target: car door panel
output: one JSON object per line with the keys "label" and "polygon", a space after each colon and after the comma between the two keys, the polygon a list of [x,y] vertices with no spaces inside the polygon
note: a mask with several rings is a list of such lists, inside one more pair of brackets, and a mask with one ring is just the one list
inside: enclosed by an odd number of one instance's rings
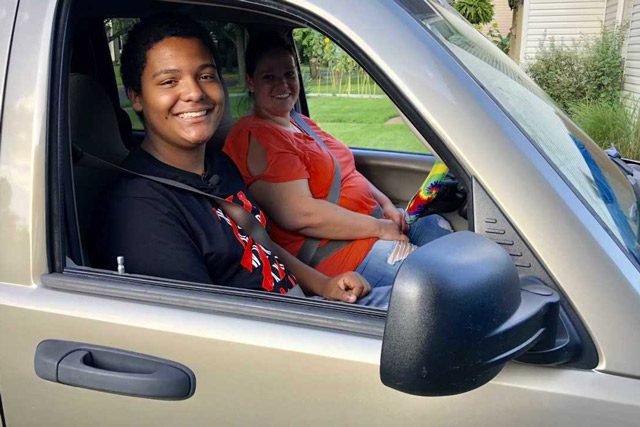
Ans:
{"label": "car door panel", "polygon": [[[229,423],[243,419],[254,424],[261,419],[277,419],[268,411],[279,412],[282,405],[291,406],[295,395],[282,395],[272,387],[277,383],[302,386],[310,379],[304,373],[307,367],[313,372],[328,374],[320,361],[317,370],[315,360],[346,356],[352,360],[345,365],[361,366],[361,370],[371,371],[368,375],[356,374],[355,378],[369,379],[370,387],[377,379],[375,357],[380,347],[379,340],[313,330],[308,334],[301,328],[170,307],[55,291],[43,287],[3,289],[0,308],[2,340],[13,345],[2,347],[2,366],[3,390],[7,392],[6,411],[8,425],[79,425],[93,423],[104,425],[207,425],[214,421]],[[147,354],[175,361],[189,367],[196,374],[196,394],[187,400],[175,402],[128,397],[68,386],[43,380],[35,375],[33,360],[37,345],[44,340],[51,338],[83,342]],[[245,405],[252,407],[267,406],[262,409],[242,414]],[[297,343],[289,339],[295,336],[306,337]],[[321,358],[322,348],[333,348]],[[295,362],[301,355],[300,366]]]}
{"label": "car door panel", "polygon": [[405,205],[418,189],[428,174],[436,160],[434,156],[430,155],[398,152],[394,152],[353,148],[352,152],[354,156],[357,170],[361,173],[396,204]]}
{"label": "car door panel", "polygon": [[[193,309],[57,291],[41,286],[26,288],[1,285],[0,290],[0,339],[12,345],[0,348],[0,376],[5,394],[5,413],[8,425],[238,425],[323,424],[332,423],[386,425],[393,424],[424,425],[425,419],[438,425],[539,425],[534,408],[544,408],[545,417],[554,416],[564,425],[598,425],[615,420],[617,425],[625,425],[640,408],[634,398],[640,391],[636,380],[588,371],[570,370],[511,364],[490,384],[470,393],[444,398],[414,397],[386,388],[379,379],[380,338],[225,315]],[[165,401],[117,395],[45,381],[35,375],[33,356],[39,343],[50,338],[84,342],[138,352],[178,362],[191,369],[197,377],[195,395],[184,401]],[[575,415],[585,411],[595,414],[587,421]],[[522,414],[531,414],[531,418],[522,419]]]}

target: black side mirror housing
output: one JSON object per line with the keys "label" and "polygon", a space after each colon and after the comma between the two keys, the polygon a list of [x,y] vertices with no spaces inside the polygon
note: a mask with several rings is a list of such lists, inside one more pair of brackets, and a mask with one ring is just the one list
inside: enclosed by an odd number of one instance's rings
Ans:
{"label": "black side mirror housing", "polygon": [[500,372],[506,362],[519,356],[533,346],[554,346],[559,312],[559,296],[555,291],[534,280],[521,282],[511,257],[493,241],[468,231],[463,231],[444,236],[416,250],[405,260],[396,277],[388,312],[382,347],[380,375],[385,385],[410,394],[426,396],[452,395],[470,391],[488,382]]}

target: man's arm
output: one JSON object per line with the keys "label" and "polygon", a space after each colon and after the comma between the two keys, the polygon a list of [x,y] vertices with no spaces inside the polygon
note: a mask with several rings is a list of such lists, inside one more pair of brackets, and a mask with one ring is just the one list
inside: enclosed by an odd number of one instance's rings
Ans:
{"label": "man's arm", "polygon": [[337,300],[349,303],[354,303],[358,299],[368,294],[371,288],[368,282],[359,274],[355,272],[346,272],[333,277],[329,277],[302,262],[278,245],[274,243],[270,248],[282,261],[286,268],[294,274],[303,290],[308,293],[321,296],[330,300]]}

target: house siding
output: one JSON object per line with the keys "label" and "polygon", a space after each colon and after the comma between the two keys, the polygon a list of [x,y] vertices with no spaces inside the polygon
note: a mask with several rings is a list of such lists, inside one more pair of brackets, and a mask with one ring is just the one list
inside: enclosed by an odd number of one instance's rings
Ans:
{"label": "house siding", "polygon": [[624,3],[623,9],[624,8],[623,16],[622,20],[625,25],[629,22],[631,18],[631,14],[634,6],[634,3],[636,3],[636,0],[622,0]]}
{"label": "house siding", "polygon": [[604,22],[606,27],[610,28],[614,27],[618,24],[617,19],[619,0],[608,0],[606,5]]}
{"label": "house siding", "polygon": [[640,98],[640,0],[629,1],[632,6],[629,11],[628,21],[629,29],[627,43],[625,69],[625,75],[624,92],[636,99]]}
{"label": "house siding", "polygon": [[556,43],[569,44],[579,39],[582,34],[586,36],[598,34],[601,30],[605,16],[606,0],[583,1],[579,0],[572,1],[560,0],[531,0],[525,3],[527,12],[525,18],[526,38],[523,42],[523,48],[521,52],[521,61],[526,62],[534,58],[542,44],[548,45],[552,38]]}
{"label": "house siding", "polygon": [[493,0],[494,10],[494,20],[498,25],[498,29],[503,36],[506,36],[510,32],[512,24],[513,18],[513,12],[510,8],[507,0]]}

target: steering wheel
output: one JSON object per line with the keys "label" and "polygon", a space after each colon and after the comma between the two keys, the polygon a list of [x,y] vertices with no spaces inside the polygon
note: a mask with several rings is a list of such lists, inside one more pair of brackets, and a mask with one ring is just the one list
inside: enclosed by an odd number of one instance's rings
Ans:
{"label": "steering wheel", "polygon": [[407,224],[411,224],[421,217],[434,213],[450,212],[461,207],[466,199],[466,194],[454,177],[450,175],[448,167],[440,160],[436,160],[430,172],[418,190],[409,202],[405,211],[405,220]]}

